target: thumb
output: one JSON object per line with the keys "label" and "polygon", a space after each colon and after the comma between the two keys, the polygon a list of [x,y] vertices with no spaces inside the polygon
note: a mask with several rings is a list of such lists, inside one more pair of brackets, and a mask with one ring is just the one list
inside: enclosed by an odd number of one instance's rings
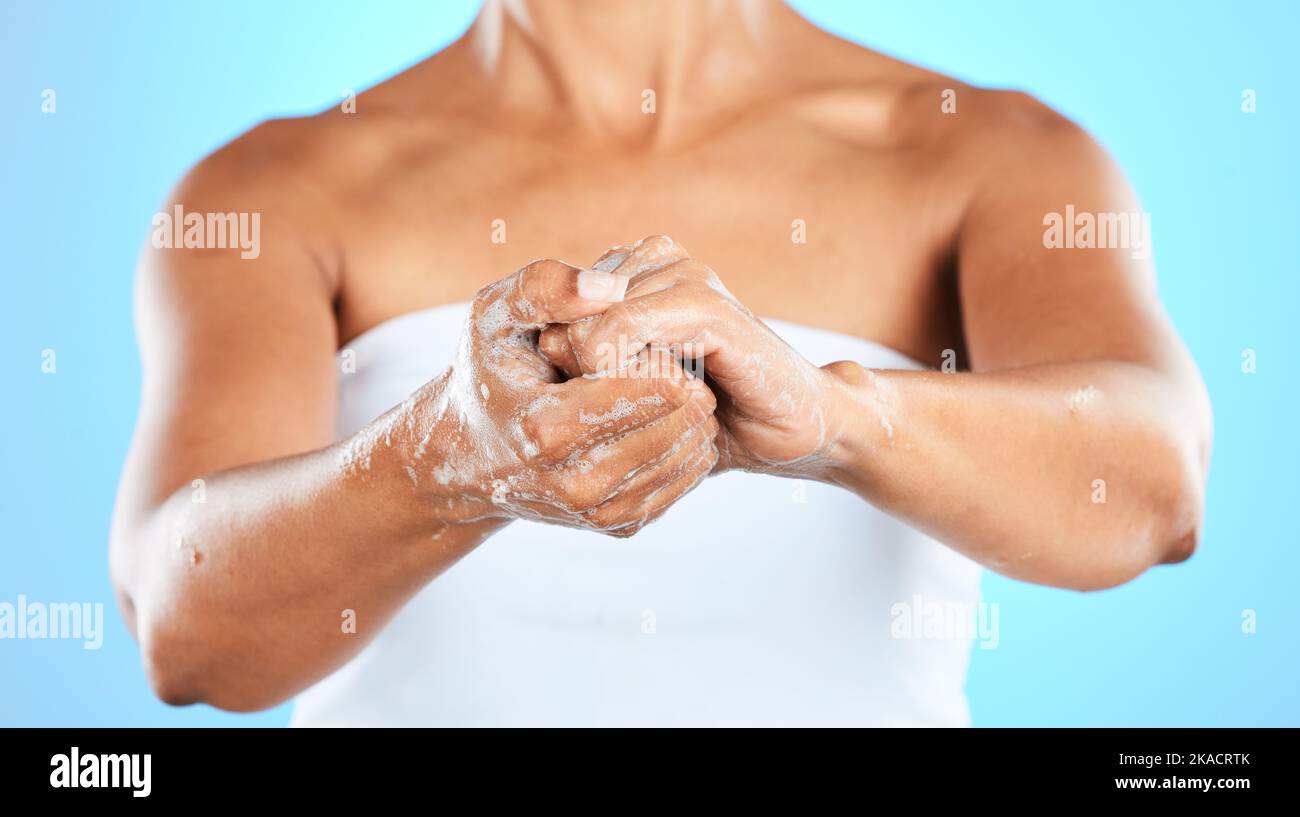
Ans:
{"label": "thumb", "polygon": [[622,301],[627,289],[628,277],[605,271],[579,268],[551,258],[532,262],[499,283],[482,291],[479,297],[488,301],[483,306],[493,306],[495,311],[503,309],[495,303],[504,300],[504,310],[508,316],[507,323],[514,327],[541,328],[550,323],[567,323],[601,313],[612,304]]}

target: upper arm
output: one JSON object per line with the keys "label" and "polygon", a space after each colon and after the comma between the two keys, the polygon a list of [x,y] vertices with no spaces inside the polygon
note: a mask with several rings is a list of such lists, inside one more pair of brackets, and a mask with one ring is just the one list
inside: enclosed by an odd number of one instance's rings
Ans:
{"label": "upper arm", "polygon": [[[974,370],[1000,369],[1047,362],[1105,359],[1128,361],[1163,370],[1182,366],[1183,351],[1158,301],[1150,250],[1149,220],[1121,171],[1089,135],[1073,124],[1021,94],[983,93],[972,115],[982,117],[987,136],[971,145],[979,178],[959,231],[958,248],[959,285],[967,343]],[[1046,246],[1076,227],[1065,219],[1073,212],[1082,223],[1094,219],[1093,239],[1128,246],[1089,249]],[[1061,224],[1060,232],[1049,234],[1053,224]]]}
{"label": "upper arm", "polygon": [[160,212],[171,213],[178,204],[185,213],[230,213],[258,215],[260,255],[242,259],[239,248],[155,248],[153,240],[146,240],[137,275],[136,320],[143,367],[142,397],[137,429],[121,485],[118,514],[129,517],[156,505],[181,486],[213,471],[315,449],[332,441],[335,404],[334,358],[336,337],[329,259],[322,256],[298,191],[281,177],[286,157],[266,125],[204,161],[180,183]]}
{"label": "upper arm", "polygon": [[[1200,375],[1157,298],[1148,220],[1133,190],[1116,164],[1085,131],[1021,94],[992,94],[989,104],[995,125],[985,143],[978,145],[981,179],[967,208],[958,236],[957,257],[962,314],[972,371],[991,371],[1043,364],[1122,364],[1107,371],[1123,403],[1143,415],[1143,422],[1163,429],[1203,470],[1207,467],[1211,421],[1209,403]],[[1088,213],[1094,219],[1093,248],[1052,246],[1064,243],[1064,235],[1047,233],[1055,220],[1065,232],[1083,228]],[[1122,215],[1128,217],[1128,241],[1123,240]]]}

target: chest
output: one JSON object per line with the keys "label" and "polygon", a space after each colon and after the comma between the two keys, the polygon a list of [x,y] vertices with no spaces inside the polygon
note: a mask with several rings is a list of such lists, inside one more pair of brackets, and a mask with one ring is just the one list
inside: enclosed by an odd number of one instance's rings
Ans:
{"label": "chest", "polygon": [[539,257],[556,257],[576,265],[589,264],[609,246],[657,233],[670,235],[716,271],[730,290],[758,314],[876,339],[926,360],[956,341],[955,300],[944,267],[951,221],[927,169],[914,157],[893,151],[872,151],[807,136],[742,134],[673,153],[634,157],[603,155],[493,140],[461,147],[442,157],[406,162],[356,200],[368,202],[348,220],[348,274],[340,311],[344,338],[393,315],[423,306],[468,300],[478,288]]}

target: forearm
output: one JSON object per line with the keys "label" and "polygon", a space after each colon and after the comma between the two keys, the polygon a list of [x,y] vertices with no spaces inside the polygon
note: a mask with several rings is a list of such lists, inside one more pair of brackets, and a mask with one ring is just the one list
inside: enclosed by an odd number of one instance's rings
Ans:
{"label": "forearm", "polygon": [[1200,399],[1187,399],[1187,388],[1150,369],[1126,363],[1093,362],[1037,366],[999,372],[952,374],[870,370],[838,363],[828,369],[837,386],[831,399],[840,430],[825,476],[994,570],[1019,579],[1080,589],[1102,588],[1126,581],[1154,564],[1186,557],[1194,546],[1200,518],[1209,419]]}
{"label": "forearm", "polygon": [[504,523],[499,520],[473,522],[474,513],[459,504],[440,501],[416,484],[411,463],[434,465],[441,451],[420,447],[428,432],[425,422],[407,416],[417,408],[413,402],[394,410],[354,437],[318,451],[205,475],[201,497],[188,484],[151,510],[124,520],[113,544],[114,573],[145,656],[146,667],[161,698],[173,703],[206,702],[228,709],[258,709],[279,703],[329,672],[359,650],[412,595]]}

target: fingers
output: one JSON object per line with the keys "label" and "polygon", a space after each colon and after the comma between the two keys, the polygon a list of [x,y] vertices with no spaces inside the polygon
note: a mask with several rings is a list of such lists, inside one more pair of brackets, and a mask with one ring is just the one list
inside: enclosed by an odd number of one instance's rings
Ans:
{"label": "fingers", "polygon": [[575,367],[585,372],[604,372],[616,368],[651,342],[672,347],[680,353],[687,343],[694,347],[688,356],[698,358],[712,353],[711,344],[729,321],[745,310],[737,305],[710,268],[690,257],[683,248],[667,236],[655,235],[643,239],[630,247],[614,247],[597,262],[609,265],[617,259],[617,272],[630,280],[623,301],[596,315],[568,326],[569,349],[565,349],[553,330],[547,344],[556,356],[552,361],[568,375]]}
{"label": "fingers", "polygon": [[718,462],[718,452],[710,433],[695,433],[696,440],[694,444],[683,446],[652,471],[639,473],[616,495],[595,509],[583,515],[597,528],[613,536],[629,537],[660,516],[710,474]]}
{"label": "fingers", "polygon": [[719,454],[712,437],[718,432],[717,422],[710,418],[707,425],[694,427],[682,444],[673,448],[651,468],[642,470],[632,477],[603,485],[595,481],[588,482],[583,488],[566,487],[560,490],[546,490],[540,493],[516,492],[500,500],[518,517],[598,531],[619,537],[630,536],[660,516],[679,499],[694,488],[716,468]]}
{"label": "fingers", "polygon": [[593,486],[602,486],[605,492],[594,497],[590,505],[607,500],[617,491],[623,492],[646,482],[664,482],[664,469],[682,450],[712,443],[718,432],[718,422],[712,415],[714,403],[708,390],[698,390],[687,404],[662,419],[624,435],[601,442],[572,456],[563,468],[577,479],[589,480]]}
{"label": "fingers", "polygon": [[[624,298],[629,297],[634,288],[645,288],[649,278],[659,279],[658,272],[689,259],[687,251],[667,236],[653,235],[642,239],[632,245],[616,245],[607,250],[592,266],[593,270],[610,272],[629,280]],[[544,357],[567,377],[577,377],[583,371],[572,350],[573,344],[581,341],[590,330],[591,318],[566,324],[552,324],[543,329],[539,338],[539,348]],[[664,281],[646,290],[647,292],[670,285]]]}
{"label": "fingers", "polygon": [[[664,417],[681,407],[698,391],[707,391],[702,384],[682,377],[662,376],[672,370],[663,353],[648,353],[635,360],[631,366],[608,377],[596,378],[578,378],[550,387],[526,409],[519,426],[528,446],[532,445],[543,463],[558,463],[602,440],[609,439]],[[710,413],[714,404],[710,393],[705,399]]]}
{"label": "fingers", "polygon": [[543,384],[553,383],[558,380],[555,372],[545,359],[538,355],[526,341],[511,339],[504,341],[494,340],[473,344],[474,365],[482,378],[490,374],[489,379],[503,388],[491,388],[491,395],[504,406],[516,399],[519,390],[532,390]]}
{"label": "fingers", "polygon": [[[514,515],[608,532],[614,535],[630,535],[706,476],[718,457],[713,443],[721,428],[712,414],[717,404],[711,392],[700,384],[688,388],[686,401],[675,409],[641,424],[630,414],[596,433],[594,442],[575,448],[576,439],[592,439],[591,431],[561,425],[567,409],[558,404],[545,406],[552,422],[538,423],[534,414],[525,433],[540,434],[531,479],[509,483],[513,487],[493,497],[493,502],[509,508]],[[628,379],[623,388],[637,381]],[[572,454],[560,456],[572,447]]]}
{"label": "fingers", "polygon": [[613,246],[592,265],[593,275],[609,275],[619,283],[614,294],[620,300],[599,304],[585,314],[571,306],[589,292],[574,284],[575,269],[555,262],[538,262],[521,271],[511,289],[490,298],[496,314],[505,314],[506,337],[519,337],[519,330],[547,323],[535,339],[540,356],[572,380],[547,388],[526,408],[518,426],[524,448],[544,481],[509,496],[515,514],[628,537],[662,513],[709,474],[720,458],[714,441],[722,431],[713,414],[717,404],[712,391],[701,381],[688,376],[674,354],[642,346],[600,368],[602,377],[585,377],[572,339],[585,340],[605,310],[620,303],[632,285],[649,295],[669,287],[692,270],[679,269],[680,277],[665,277],[663,271],[690,261],[686,251],[666,236],[651,236],[633,245]]}
{"label": "fingers", "polygon": [[[597,263],[609,264],[618,261],[611,271],[628,278],[628,285],[623,300],[627,299],[635,291],[642,291],[644,295],[672,284],[666,283],[650,287],[650,281],[661,279],[665,270],[678,268],[682,263],[691,264],[691,260],[685,249],[665,235],[654,235],[642,239],[630,247],[617,246],[606,253]],[[575,332],[580,332],[585,323],[589,329],[590,320],[575,322],[571,331],[571,342],[576,341]],[[697,266],[704,267],[694,261]]]}
{"label": "fingers", "polygon": [[669,237],[664,235],[653,235],[642,239],[630,247],[616,247],[607,252],[598,262],[610,263],[612,259],[619,258],[618,263],[610,269],[630,279],[630,284],[635,284],[639,278],[690,257],[687,251]]}
{"label": "fingers", "polygon": [[592,269],[610,272],[614,272],[632,250],[632,247],[628,245],[614,245],[605,251],[596,262],[592,264]]}
{"label": "fingers", "polygon": [[720,298],[710,297],[698,287],[675,286],[633,298],[612,306],[596,319],[569,331],[572,352],[584,372],[601,373],[618,369],[627,360],[651,344],[671,347],[685,358],[699,358],[712,354],[722,342],[737,331],[733,325],[738,315]]}
{"label": "fingers", "polygon": [[750,464],[744,454],[744,448],[736,440],[733,424],[739,425],[745,423],[747,418],[737,411],[731,397],[724,391],[714,391],[716,404],[714,415],[721,427],[715,441],[719,456],[713,470],[715,474],[734,469],[744,469]]}
{"label": "fingers", "polygon": [[512,275],[483,289],[476,295],[473,314],[481,335],[501,338],[513,336],[520,328],[539,329],[550,323],[566,323],[599,313],[625,296],[627,277],[600,270],[583,270],[560,261],[547,259],[532,262]]}
{"label": "fingers", "polygon": [[550,324],[540,332],[538,343],[539,350],[549,364],[564,374],[567,379],[580,376],[582,372],[570,341],[569,332],[571,325],[561,324]]}

